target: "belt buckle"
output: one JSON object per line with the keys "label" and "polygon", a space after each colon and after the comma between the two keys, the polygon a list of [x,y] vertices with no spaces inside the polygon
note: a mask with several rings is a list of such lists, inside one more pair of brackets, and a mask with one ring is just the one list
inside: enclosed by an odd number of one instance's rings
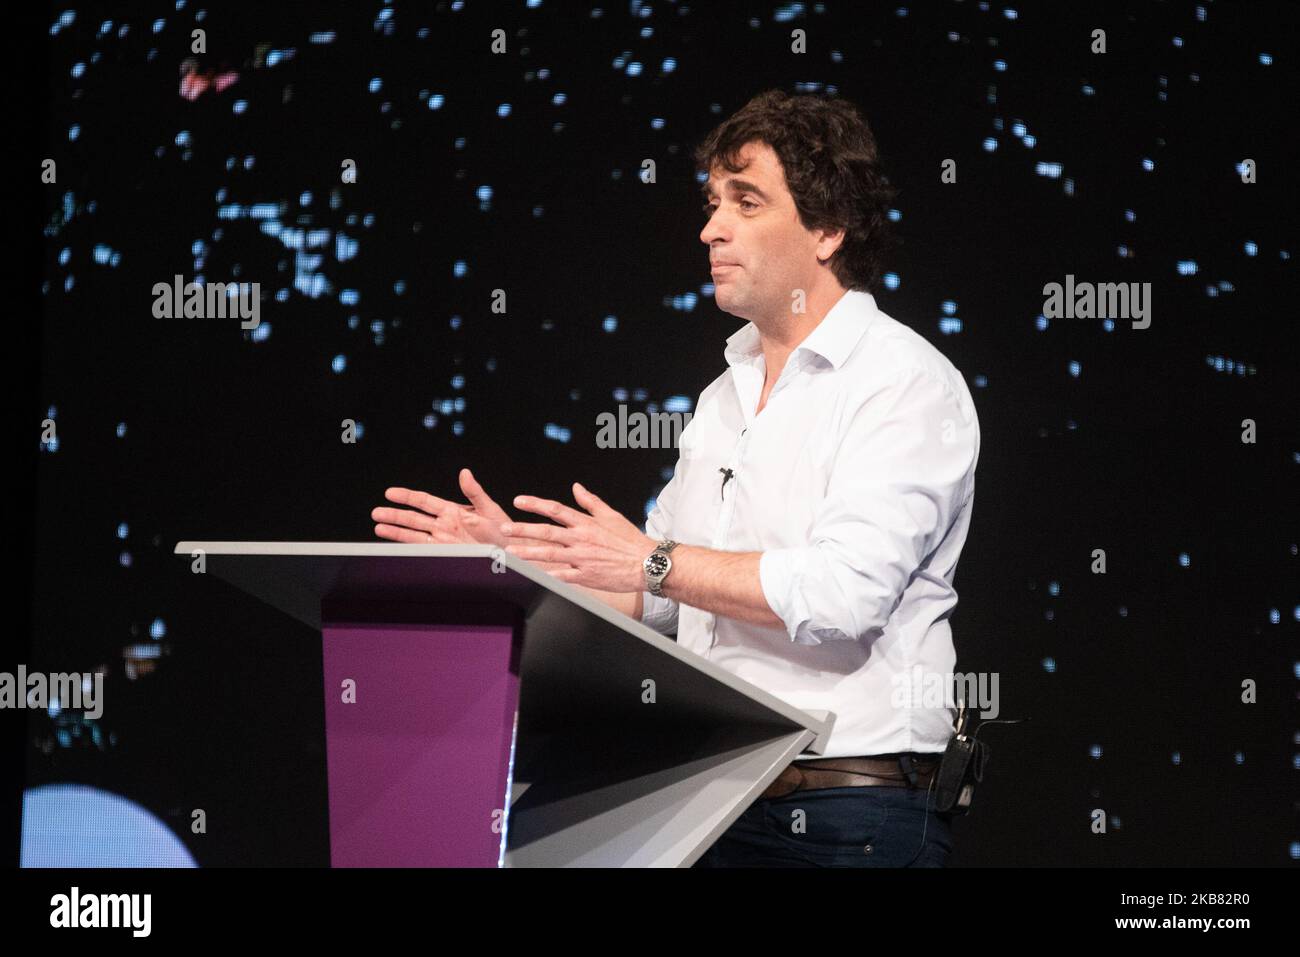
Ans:
{"label": "belt buckle", "polygon": [[911,790],[916,788],[918,784],[918,774],[911,754],[900,754],[898,760],[898,764],[906,777],[908,782],[908,789]]}

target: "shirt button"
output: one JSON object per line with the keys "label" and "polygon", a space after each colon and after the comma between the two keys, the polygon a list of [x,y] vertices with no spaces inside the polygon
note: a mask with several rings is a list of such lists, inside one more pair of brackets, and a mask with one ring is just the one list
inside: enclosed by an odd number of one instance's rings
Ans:
{"label": "shirt button", "polygon": [[864,846],[864,854],[869,855],[873,853],[873,846],[869,844]]}

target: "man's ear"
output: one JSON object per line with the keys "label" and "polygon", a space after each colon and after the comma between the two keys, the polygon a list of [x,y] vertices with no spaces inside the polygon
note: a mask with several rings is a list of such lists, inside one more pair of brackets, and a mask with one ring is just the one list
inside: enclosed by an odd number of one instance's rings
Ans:
{"label": "man's ear", "polygon": [[820,230],[821,236],[819,240],[817,257],[820,263],[826,263],[842,245],[845,237],[845,231],[842,226],[833,230]]}

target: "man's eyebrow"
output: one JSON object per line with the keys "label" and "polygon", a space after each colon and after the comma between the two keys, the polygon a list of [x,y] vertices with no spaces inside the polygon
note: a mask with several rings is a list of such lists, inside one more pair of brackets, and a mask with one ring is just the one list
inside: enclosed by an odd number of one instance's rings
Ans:
{"label": "man's eyebrow", "polygon": [[[766,202],[771,202],[771,198],[753,182],[741,179],[731,178],[724,184],[734,193],[753,193]],[[701,187],[701,192],[706,199],[716,195],[707,180]]]}

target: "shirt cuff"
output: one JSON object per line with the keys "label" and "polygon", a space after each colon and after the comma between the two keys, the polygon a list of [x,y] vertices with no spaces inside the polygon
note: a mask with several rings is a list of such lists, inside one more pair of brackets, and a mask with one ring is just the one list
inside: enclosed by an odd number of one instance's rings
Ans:
{"label": "shirt cuff", "polygon": [[679,610],[679,602],[662,596],[656,596],[646,591],[642,591],[643,607],[641,621],[653,630],[664,635],[673,634],[677,630]]}
{"label": "shirt cuff", "polygon": [[761,554],[759,565],[760,584],[765,598],[772,610],[783,622],[790,640],[794,643],[804,645],[817,645],[826,640],[845,640],[851,637],[837,628],[812,628],[812,615],[807,603],[803,581],[803,572],[810,562],[810,547],[792,547],[766,550]]}
{"label": "shirt cuff", "polygon": [[798,553],[803,550],[796,548],[781,548],[764,551],[760,556],[759,569],[760,583],[765,598],[773,612],[782,619],[791,641],[797,641],[798,625],[809,618],[807,606],[803,602],[800,584],[800,574],[801,564],[797,561]]}

